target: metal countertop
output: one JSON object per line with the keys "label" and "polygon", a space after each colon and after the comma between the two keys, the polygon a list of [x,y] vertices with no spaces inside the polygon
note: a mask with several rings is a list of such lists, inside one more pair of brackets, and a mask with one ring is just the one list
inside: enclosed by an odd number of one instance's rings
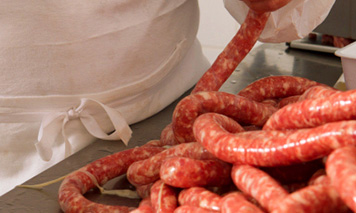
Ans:
{"label": "metal countertop", "polygon": [[[339,58],[329,53],[322,53],[288,48],[286,44],[264,44],[252,50],[237,68],[220,90],[231,93],[236,93],[252,82],[263,77],[278,75],[288,75],[304,77],[313,80],[332,86],[336,83],[342,73],[341,62]],[[133,136],[127,148],[121,142],[113,141],[105,141],[99,140],[44,172],[26,182],[25,184],[35,184],[44,182],[58,178],[84,166],[92,161],[119,151],[141,145],[152,139],[158,139],[163,128],[171,122],[171,116],[175,106],[179,99],[157,114],[139,123],[132,125]],[[16,188],[0,197],[0,212],[61,212],[57,199],[57,194],[60,182],[46,187],[42,190],[33,190],[21,188]],[[99,195],[97,189],[87,192],[86,197],[91,200],[105,204],[118,205],[137,206],[140,200],[135,200],[106,195]],[[131,186],[123,176],[110,181],[104,186],[106,189],[121,188],[130,188]],[[182,97],[186,96],[190,92],[186,92]]]}

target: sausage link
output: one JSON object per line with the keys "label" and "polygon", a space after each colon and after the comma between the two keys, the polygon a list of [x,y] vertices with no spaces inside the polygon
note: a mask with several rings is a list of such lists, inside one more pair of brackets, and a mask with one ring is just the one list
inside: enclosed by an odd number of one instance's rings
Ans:
{"label": "sausage link", "polygon": [[144,198],[149,197],[150,195],[150,190],[153,184],[154,183],[148,183],[150,184],[140,185],[133,185],[136,187],[136,191],[139,196],[139,197]]}
{"label": "sausage link", "polygon": [[139,207],[144,206],[152,206],[151,199],[150,197],[145,197],[147,198],[142,199],[139,204]]}
{"label": "sausage link", "polygon": [[160,141],[162,146],[167,145],[174,145],[178,144],[177,140],[176,140],[173,132],[172,123],[169,123],[162,131],[160,137]]}
{"label": "sausage link", "polygon": [[256,199],[262,207],[270,211],[276,208],[280,204],[280,200],[288,196],[288,192],[276,181],[266,173],[261,170],[251,166],[247,165],[234,165],[232,169],[232,173],[231,174],[233,181],[237,187],[239,189],[246,194]]}
{"label": "sausage link", "polygon": [[227,163],[223,162],[219,160],[199,160],[183,157],[172,157],[165,160],[161,166],[160,173],[160,178],[167,184],[175,187],[182,188],[186,188],[198,186],[220,186],[229,184],[231,181],[230,175],[231,169],[231,165]]}
{"label": "sausage link", "polygon": [[331,95],[338,93],[342,92],[341,91],[336,89],[335,88],[324,85],[320,85],[318,86],[314,86],[305,91],[301,96],[300,94],[299,101],[300,101],[308,99],[323,98],[328,97]]}
{"label": "sausage link", "polygon": [[293,95],[295,96],[291,96],[281,99],[278,103],[277,109],[278,107],[279,109],[287,105],[298,102],[300,98],[300,95]]}
{"label": "sausage link", "polygon": [[203,208],[195,206],[183,205],[184,206],[180,206],[173,212],[176,213],[218,213],[218,212],[210,210],[207,210]]}
{"label": "sausage link", "polygon": [[276,99],[266,99],[262,101],[261,102],[261,103],[273,106],[274,107],[278,107],[278,100]]}
{"label": "sausage link", "polygon": [[[223,92],[201,92],[196,94],[190,95],[181,100],[177,105],[173,113],[172,124],[175,137],[179,143],[190,142],[195,140],[192,130],[193,123],[198,116],[204,113],[213,112],[226,115],[241,123],[252,124],[259,126],[262,126],[267,120],[277,109],[272,106],[252,101],[243,97]],[[243,131],[243,128],[237,129],[239,131]]]}
{"label": "sausage link", "polygon": [[320,169],[316,171],[312,176],[308,182],[308,185],[325,184],[330,184],[330,179],[326,176],[326,172],[325,169]]}
{"label": "sausage link", "polygon": [[306,128],[318,126],[326,123],[339,121],[344,120],[350,120],[356,118],[356,90],[350,90],[343,92],[337,92],[327,97],[318,98],[314,99],[307,99],[303,101],[288,105],[283,108],[279,110],[270,117],[264,126],[262,130],[278,130],[289,129]]}
{"label": "sausage link", "polygon": [[213,192],[202,187],[190,187],[192,188],[185,189],[180,192],[178,196],[178,201],[180,205],[184,205],[191,206],[199,207],[207,210],[218,211],[220,211],[220,206],[221,196]]}
{"label": "sausage link", "polygon": [[154,212],[151,202],[151,198],[149,197],[145,197],[147,198],[142,199],[140,203],[139,204],[138,208],[137,208],[132,211],[129,212],[131,213],[154,213]]}
{"label": "sausage link", "polygon": [[159,179],[159,172],[162,161],[168,157],[178,156],[187,157],[198,159],[215,159],[217,158],[210,153],[200,144],[196,142],[191,142],[193,143],[188,143],[177,145],[165,150],[158,154],[147,159],[133,163],[129,168],[127,172],[127,180],[134,185],[145,185],[153,182]]}
{"label": "sausage link", "polygon": [[[129,166],[135,161],[145,159],[162,151],[162,148],[152,147],[141,147],[130,149],[113,154],[97,160],[68,175],[63,181],[60,186],[58,196],[60,207],[65,212],[118,212],[127,212],[132,208],[124,206],[112,206],[100,204],[88,200],[82,195],[95,186],[95,182],[101,185],[105,184],[106,182],[115,177],[125,174]],[[94,181],[92,177],[88,176],[88,173],[96,179]]]}
{"label": "sausage link", "polygon": [[321,184],[317,184],[315,185],[311,185],[296,191],[287,196],[284,200],[281,200],[272,213],[299,212],[317,213],[321,212],[326,213],[330,212],[331,213],[337,212],[339,213],[344,212],[348,212],[347,206],[343,203],[335,189],[329,185]]}
{"label": "sausage link", "polygon": [[251,10],[250,10],[247,15],[244,22],[237,33],[225,48],[212,65],[205,73],[197,83],[195,87],[192,92],[193,93],[204,91],[218,91],[221,86],[228,78],[238,65],[253,47],[264,28],[265,25],[269,17],[270,13],[257,13]]}
{"label": "sausage link", "polygon": [[223,115],[209,113],[199,116],[194,125],[194,131],[196,139],[210,152],[220,159],[227,162],[253,165],[258,166],[276,166],[289,165],[314,160],[329,155],[334,149],[345,146],[356,144],[356,121],[344,121],[332,123],[328,123],[315,128],[277,131],[279,130],[263,131],[256,131],[242,132],[235,134],[230,133],[224,129],[224,119],[215,119],[218,117],[223,117]]}
{"label": "sausage link", "polygon": [[328,97],[333,94],[341,92],[342,91],[337,90],[334,88],[325,85],[321,85],[319,86],[314,86],[308,89],[301,95],[290,96],[282,99],[283,100],[280,100],[278,104],[278,108],[281,108],[287,105],[309,99],[321,98]]}
{"label": "sausage link", "polygon": [[308,89],[313,86],[320,85],[320,83],[305,78],[290,76],[271,76],[262,78],[250,84],[238,93],[238,95],[242,96],[255,101],[260,102],[266,99],[277,98],[283,98],[291,96],[300,95],[304,93]]}
{"label": "sausage link", "polygon": [[[232,73],[238,65],[248,53],[254,45],[263,30],[266,23],[271,13],[257,13],[251,10],[250,10],[247,15],[244,22],[234,37],[224,49],[222,53],[220,54],[212,65],[204,74],[197,83],[191,93],[192,94],[204,91],[218,91],[219,89]],[[161,140],[163,144],[173,144],[177,143],[175,137],[172,137],[173,132],[170,130],[172,129],[169,124],[166,129],[162,132],[161,136]],[[191,142],[196,140],[186,140]]]}
{"label": "sausage link", "polygon": [[331,153],[327,159],[326,164],[326,172],[331,182],[332,186],[339,192],[340,196],[349,207],[356,213],[356,199],[355,201],[356,193],[356,147],[352,146],[349,146],[338,149]]}
{"label": "sausage link", "polygon": [[152,185],[151,190],[151,203],[154,210],[154,212],[158,213],[160,212],[165,213],[174,212],[178,204],[176,192],[174,188],[165,184],[162,180],[158,180]]}
{"label": "sausage link", "polygon": [[260,208],[255,205],[251,203],[239,192],[233,192],[226,195],[221,199],[221,203],[220,207],[221,209],[221,213],[236,213],[234,212],[243,213],[263,213],[263,212]]}

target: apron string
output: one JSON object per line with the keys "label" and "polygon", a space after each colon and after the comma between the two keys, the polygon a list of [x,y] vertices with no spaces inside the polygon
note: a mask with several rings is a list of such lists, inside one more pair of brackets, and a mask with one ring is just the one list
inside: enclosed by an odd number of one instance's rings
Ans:
{"label": "apron string", "polygon": [[[132,135],[132,131],[124,118],[120,112],[101,103],[95,100],[82,97],[80,105],[76,108],[72,108],[65,112],[55,112],[48,114],[43,118],[39,131],[38,140],[35,144],[36,149],[43,160],[48,161],[52,158],[53,153],[52,148],[57,137],[61,133],[63,137],[65,145],[65,157],[71,156],[71,145],[66,134],[66,125],[72,120],[79,119],[87,131],[93,136],[99,139],[108,140],[122,140],[126,146]],[[99,115],[98,110],[105,111],[105,121],[109,122],[113,125],[114,129],[113,133],[108,134],[102,129],[95,118],[95,115]]]}

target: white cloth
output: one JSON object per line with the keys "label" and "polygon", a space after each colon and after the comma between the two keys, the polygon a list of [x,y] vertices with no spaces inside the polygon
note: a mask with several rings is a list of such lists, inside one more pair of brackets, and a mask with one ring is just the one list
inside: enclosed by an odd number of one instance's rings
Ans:
{"label": "white cloth", "polygon": [[[138,0],[74,1],[70,0],[56,1],[38,1],[5,0],[0,2],[0,85],[0,184],[0,195],[60,161],[91,143],[97,138],[129,141],[131,131],[127,125],[140,121],[156,113],[165,107],[194,85],[210,64],[202,54],[200,43],[196,40],[199,18],[198,2],[194,0],[178,0],[172,1],[160,0],[152,1]],[[106,134],[114,130],[113,134]]]}
{"label": "white cloth", "polygon": [[[320,24],[324,21],[335,1],[336,0],[293,0],[286,5],[278,10],[272,12],[270,17],[259,39],[262,42],[269,42],[273,43],[286,42],[306,37],[311,32]],[[241,24],[245,18],[248,11],[247,5],[243,1],[235,0],[224,0],[225,6],[232,16]]]}

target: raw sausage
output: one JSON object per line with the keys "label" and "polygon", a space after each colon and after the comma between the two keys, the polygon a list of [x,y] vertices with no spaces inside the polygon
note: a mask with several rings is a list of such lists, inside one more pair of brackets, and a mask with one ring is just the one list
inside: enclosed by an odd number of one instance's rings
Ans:
{"label": "raw sausage", "polygon": [[356,213],[356,199],[355,201],[356,193],[356,147],[353,146],[349,146],[338,149],[331,153],[327,159],[326,164],[326,173],[330,179],[331,183],[339,193],[343,201]]}
{"label": "raw sausage", "polygon": [[[335,149],[344,146],[356,144],[356,121],[343,121],[325,124],[314,128],[277,131],[278,130],[264,131],[254,131],[242,132],[235,134],[230,133],[224,129],[224,122],[227,118],[223,115],[211,113],[206,113],[197,118],[193,128],[196,139],[210,152],[220,159],[227,162],[233,163],[248,164],[258,166],[276,166],[289,165],[314,160],[328,155]],[[216,119],[220,117],[225,117],[225,119]],[[234,122],[231,118],[229,122]]]}
{"label": "raw sausage", "polygon": [[[220,54],[212,65],[204,74],[197,83],[191,93],[194,94],[203,91],[218,91],[223,84],[228,78],[239,64],[252,48],[256,42],[258,38],[262,32],[267,21],[271,13],[257,13],[251,10],[250,10],[247,15],[244,22],[241,26],[239,30],[233,38]],[[161,135],[161,139],[162,143],[171,144],[178,143],[172,136],[172,128],[168,125],[164,132]],[[189,140],[186,142],[191,142],[195,140]]]}
{"label": "raw sausage", "polygon": [[281,99],[278,105],[278,108],[281,108],[289,104],[290,104],[302,101],[308,99],[322,98],[327,97],[336,93],[342,92],[334,88],[324,85],[319,85],[317,86],[313,86],[306,90],[303,94],[299,95],[291,96]]}
{"label": "raw sausage", "polygon": [[168,157],[179,156],[183,156],[192,158],[197,159],[216,159],[216,157],[210,153],[200,144],[196,142],[191,142],[193,143],[188,143],[177,145],[165,150],[158,154],[147,159],[133,163],[129,168],[127,172],[127,179],[134,185],[145,185],[153,182],[159,179],[159,172],[162,162]]}
{"label": "raw sausage", "polygon": [[311,185],[294,192],[289,195],[283,200],[280,201],[278,206],[271,212],[274,213],[297,212],[319,213],[320,212],[326,213],[331,212],[329,213],[340,212],[338,213],[344,212],[348,212],[347,206],[343,203],[335,189],[329,185],[319,184]]}
{"label": "raw sausage", "polygon": [[175,213],[217,213],[219,212],[204,209],[204,208],[194,206],[184,205],[183,206],[179,206],[174,212]]}
{"label": "raw sausage", "polygon": [[169,185],[180,188],[186,188],[198,186],[220,186],[230,184],[231,182],[230,174],[231,170],[231,165],[225,162],[218,160],[199,160],[183,157],[172,157],[165,160],[162,164],[160,170],[160,177],[162,181]]}
{"label": "raw sausage", "polygon": [[303,101],[288,105],[283,108],[279,110],[270,117],[262,129],[266,130],[280,130],[287,129],[306,128],[318,126],[326,123],[344,120],[350,120],[356,118],[356,90],[350,90],[343,92],[336,92],[330,96],[326,97],[311,99],[307,99]]}
{"label": "raw sausage", "polygon": [[171,123],[165,127],[162,131],[160,137],[160,141],[162,146],[167,145],[174,145],[178,144],[177,140],[175,139],[172,127],[172,123]]}
{"label": "raw sausage", "polygon": [[336,93],[341,93],[342,91],[336,89],[328,86],[322,85],[318,85],[320,86],[314,86],[305,91],[302,95],[301,94],[298,101],[300,101],[308,99],[323,98],[328,97]]}
{"label": "raw sausage", "polygon": [[[175,137],[179,143],[195,141],[192,131],[192,127],[195,120],[201,114],[209,112],[214,112],[226,115],[242,123],[251,124],[259,126],[262,126],[267,120],[277,109],[271,105],[255,102],[243,97],[223,92],[201,92],[196,94],[190,95],[181,100],[176,107],[173,113],[172,124]],[[242,127],[240,131],[244,131]]]}
{"label": "raw sausage", "polygon": [[263,213],[263,211],[255,205],[251,203],[239,192],[233,192],[224,196],[221,200],[220,209],[221,207],[221,213],[236,213],[234,212],[243,213]]}
{"label": "raw sausage", "polygon": [[[58,198],[61,209],[65,212],[77,212],[81,211],[86,212],[106,212],[104,211],[113,212],[127,212],[132,208],[124,206],[112,206],[95,203],[86,199],[83,194],[95,186],[95,181],[100,185],[102,185],[111,179],[126,173],[128,167],[135,161],[145,159],[162,151],[162,148],[152,147],[141,147],[127,150],[113,154],[97,160],[74,172],[67,176],[60,185]],[[94,181],[91,176],[95,177]],[[87,176],[89,172],[90,176]]]}
{"label": "raw sausage", "polygon": [[145,197],[147,198],[142,199],[138,207],[139,208],[137,208],[132,211],[129,212],[131,213],[154,213],[154,212],[151,202],[151,198],[149,197]]}
{"label": "raw sausage", "polygon": [[266,23],[269,17],[270,13],[257,13],[251,10],[250,10],[247,15],[244,22],[237,33],[225,48],[212,65],[201,78],[197,83],[192,93],[196,93],[202,91],[218,91],[221,86],[228,78],[238,65],[253,47],[260,35],[263,30]]}
{"label": "raw sausage", "polygon": [[176,208],[178,203],[177,198],[177,193],[174,188],[171,187],[166,184],[163,181],[159,180],[152,185],[151,190],[151,203],[155,213],[160,213],[160,212],[164,213],[168,213],[173,212]]}
{"label": "raw sausage", "polygon": [[194,206],[197,207],[203,208],[207,210],[220,211],[220,206],[221,196],[202,187],[190,187],[192,188],[185,189],[180,192],[178,197],[178,201],[180,205]]}
{"label": "raw sausage", "polygon": [[[239,30],[233,38],[220,54],[212,65],[204,74],[197,83],[191,93],[194,94],[203,91],[218,91],[223,84],[228,78],[239,64],[252,48],[256,42],[258,38],[262,32],[267,21],[270,15],[268,12],[264,13],[257,13],[251,10],[250,10],[247,15],[244,22],[241,26]],[[169,124],[161,135],[161,140],[163,144],[173,144],[178,143],[173,136],[172,128]],[[192,142],[195,140],[187,140],[187,142]]]}
{"label": "raw sausage", "polygon": [[280,100],[278,103],[278,104],[277,108],[281,108],[287,105],[298,102],[300,98],[300,95],[295,95],[293,96],[289,96]]}
{"label": "raw sausage", "polygon": [[149,197],[150,195],[150,190],[153,184],[153,181],[152,183],[139,185],[134,185],[136,189],[136,191],[139,197],[144,198]]}
{"label": "raw sausage", "polygon": [[304,78],[299,77],[287,76],[271,76],[262,78],[250,84],[238,93],[239,96],[242,96],[252,100],[260,102],[266,99],[277,98],[283,98],[291,96],[300,95],[304,93],[308,89],[312,87],[317,85],[321,85],[320,83]]}
{"label": "raw sausage", "polygon": [[266,173],[261,170],[251,166],[247,165],[234,165],[232,169],[232,173],[231,174],[233,181],[237,187],[239,189],[246,194],[256,199],[262,207],[269,211],[273,210],[280,204],[280,200],[288,196],[288,192],[276,181]]}
{"label": "raw sausage", "polygon": [[323,184],[330,184],[330,179],[326,176],[326,172],[325,169],[320,169],[316,171],[309,180],[308,183],[308,185]]}

